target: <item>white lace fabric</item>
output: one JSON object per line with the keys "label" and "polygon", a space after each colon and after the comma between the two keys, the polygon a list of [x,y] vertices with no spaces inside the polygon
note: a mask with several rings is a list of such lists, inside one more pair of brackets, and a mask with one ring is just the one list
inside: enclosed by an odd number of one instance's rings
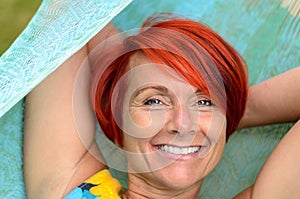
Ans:
{"label": "white lace fabric", "polygon": [[37,12],[24,31],[20,35],[6,52],[0,57],[0,117],[2,116],[28,93],[38,84],[61,64],[88,42],[100,30],[131,2],[131,0],[83,0],[45,0],[41,5]]}

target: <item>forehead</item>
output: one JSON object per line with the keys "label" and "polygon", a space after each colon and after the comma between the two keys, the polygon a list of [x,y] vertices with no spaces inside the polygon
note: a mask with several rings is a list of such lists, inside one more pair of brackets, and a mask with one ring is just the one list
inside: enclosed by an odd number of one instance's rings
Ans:
{"label": "forehead", "polygon": [[178,74],[174,69],[164,64],[159,64],[155,63],[141,51],[138,51],[130,58],[128,66],[127,74],[129,78],[128,77],[129,82],[131,80],[151,81],[151,80],[155,81],[163,78],[167,81],[168,81],[173,78],[174,79],[178,79],[176,80],[186,82],[182,76],[182,75]]}
{"label": "forehead", "polygon": [[137,66],[148,63],[153,63],[151,59],[146,56],[143,52],[139,51],[136,52],[136,53],[132,55],[130,59],[128,68],[129,70]]}
{"label": "forehead", "polygon": [[184,90],[188,90],[193,92],[196,89],[190,85],[184,78],[173,69],[166,65],[153,63],[151,59],[147,57],[143,52],[137,52],[131,57],[127,73],[125,74],[126,78],[123,80],[126,80],[127,88],[129,93],[133,92],[142,87],[146,86],[150,86],[157,85],[162,86],[175,93]]}
{"label": "forehead", "polygon": [[129,83],[142,84],[147,82],[151,82],[155,83],[156,82],[164,84],[165,83],[169,82],[172,78],[177,79],[180,81],[184,81],[182,77],[175,70],[168,66],[163,64],[159,64],[153,63],[153,61],[142,52],[140,51],[139,51],[133,55],[130,59],[127,74],[127,80]]}

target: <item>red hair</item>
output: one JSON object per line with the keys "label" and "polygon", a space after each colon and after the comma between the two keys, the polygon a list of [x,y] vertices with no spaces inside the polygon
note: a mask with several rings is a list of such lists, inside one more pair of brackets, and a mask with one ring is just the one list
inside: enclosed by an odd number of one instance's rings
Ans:
{"label": "red hair", "polygon": [[[222,108],[226,112],[227,124],[226,134],[227,138],[235,131],[244,112],[247,98],[248,88],[247,71],[244,62],[237,52],[221,37],[212,30],[204,25],[194,21],[186,19],[177,19],[173,18],[158,22],[156,17],[152,17],[145,22],[141,30],[137,35],[128,37],[124,40],[123,44],[111,49],[110,54],[107,52],[99,58],[96,69],[93,84],[94,92],[92,93],[93,101],[93,106],[98,120],[102,129],[108,138],[122,146],[122,131],[118,126],[113,116],[112,107],[112,99],[113,91],[118,81],[125,73],[128,69],[128,66],[131,56],[138,51],[142,52],[155,63],[164,64],[172,68],[180,74],[193,86],[199,89],[216,100],[218,106]],[[119,97],[118,101],[122,101],[122,92]],[[118,51],[118,55],[112,55]],[[119,106],[122,107],[121,102],[119,102]]]}

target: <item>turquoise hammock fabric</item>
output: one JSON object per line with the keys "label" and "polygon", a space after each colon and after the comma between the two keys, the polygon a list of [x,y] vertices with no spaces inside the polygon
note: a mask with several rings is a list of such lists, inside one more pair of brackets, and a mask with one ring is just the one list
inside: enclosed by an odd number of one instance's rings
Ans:
{"label": "turquoise hammock fabric", "polygon": [[[237,49],[247,63],[250,79],[250,84],[255,84],[284,71],[300,65],[299,53],[300,39],[299,34],[300,28],[299,5],[298,1],[274,0],[261,1],[257,0],[246,0],[242,1],[230,0],[193,0],[189,1],[173,0],[135,0],[130,4],[130,0],[123,1],[113,0],[83,0],[50,1],[48,0],[43,2],[31,22],[14,43],[0,58],[0,160],[0,198],[25,198],[24,186],[22,172],[22,149],[23,105],[25,95],[87,42],[111,20],[121,31],[139,27],[145,18],[155,12],[173,12],[199,21],[206,24],[216,31]],[[235,133],[229,140],[226,147],[224,156],[218,168],[205,179],[199,197],[211,199],[224,199],[229,198],[253,183],[263,163],[276,145],[289,128],[290,124],[246,129]],[[111,171],[122,183],[126,188],[127,182],[126,174],[113,170]]]}

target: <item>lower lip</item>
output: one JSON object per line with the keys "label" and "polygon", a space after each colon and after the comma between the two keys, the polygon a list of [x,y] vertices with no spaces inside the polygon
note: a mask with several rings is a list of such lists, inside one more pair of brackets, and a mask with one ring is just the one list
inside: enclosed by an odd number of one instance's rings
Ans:
{"label": "lower lip", "polygon": [[201,150],[203,150],[203,147],[200,147],[200,150],[194,153],[184,154],[176,154],[160,150],[160,149],[157,148],[159,147],[154,146],[154,150],[158,152],[159,152],[160,155],[167,158],[174,160],[183,161],[189,160],[195,158],[197,158],[198,157]]}

